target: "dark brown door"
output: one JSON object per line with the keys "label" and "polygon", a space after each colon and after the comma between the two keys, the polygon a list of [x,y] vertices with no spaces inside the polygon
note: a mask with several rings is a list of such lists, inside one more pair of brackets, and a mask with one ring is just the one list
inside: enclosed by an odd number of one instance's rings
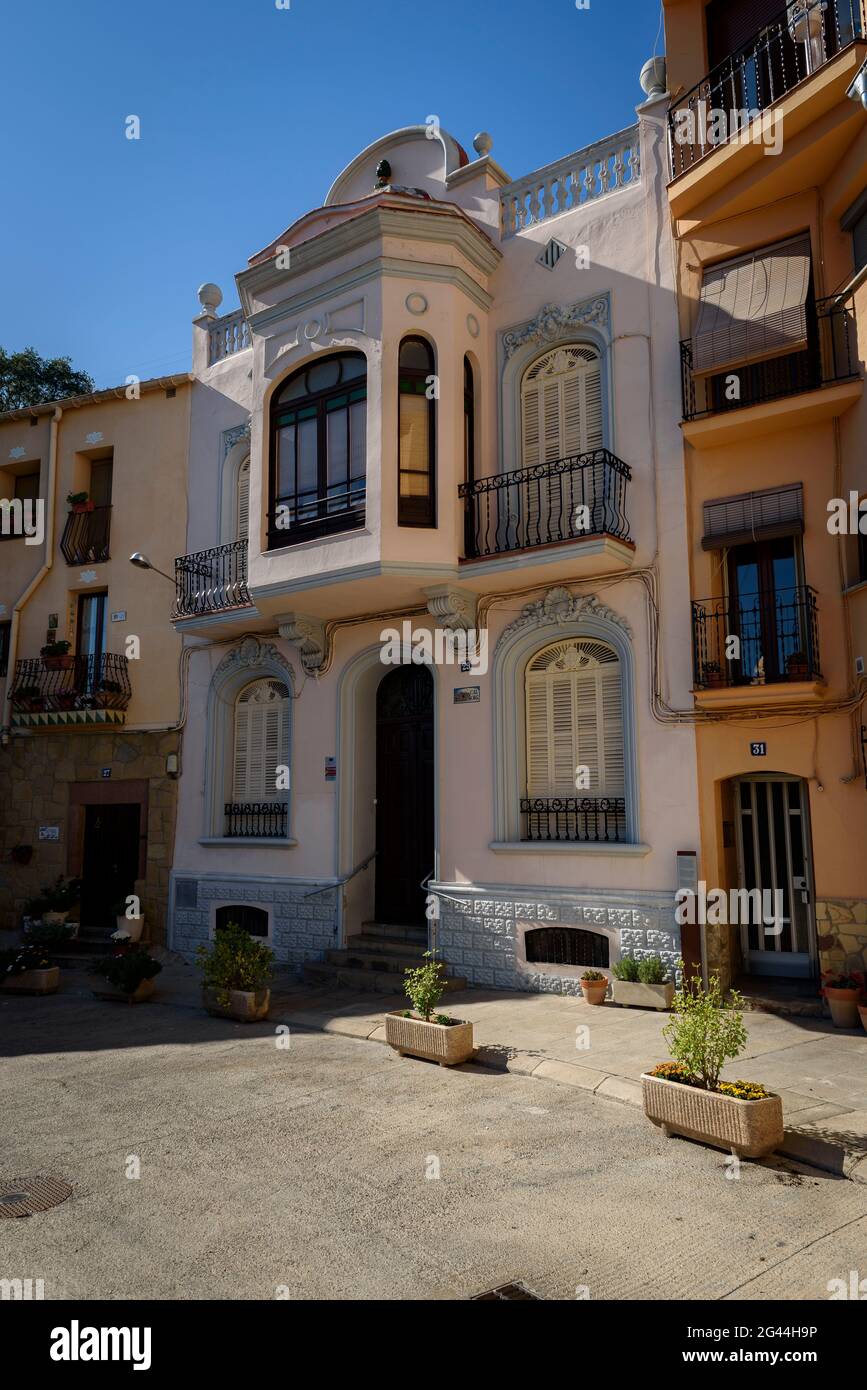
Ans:
{"label": "dark brown door", "polygon": [[139,843],[141,808],[139,804],[86,805],[82,870],[81,907],[81,924],[87,927],[114,927],[114,905],[133,892],[139,868]]}
{"label": "dark brown door", "polygon": [[382,679],[377,692],[377,805],[376,920],[393,924],[419,924],[425,922],[425,891],[420,884],[434,870],[434,778],[433,679],[426,666],[408,665],[397,668]]}

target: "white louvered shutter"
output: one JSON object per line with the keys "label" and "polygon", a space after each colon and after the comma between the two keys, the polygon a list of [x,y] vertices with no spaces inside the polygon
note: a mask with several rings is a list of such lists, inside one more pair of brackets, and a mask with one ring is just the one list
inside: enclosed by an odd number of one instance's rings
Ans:
{"label": "white louvered shutter", "polygon": [[236,539],[245,541],[248,537],[249,521],[249,496],[250,460],[248,457],[240,466],[237,479],[236,514],[237,520]]}
{"label": "white louvered shutter", "polygon": [[[576,639],[546,648],[531,661],[526,677],[527,749],[527,795],[532,798],[587,797],[623,797],[625,793],[624,744],[620,662],[612,648],[594,639]],[[580,765],[589,769],[589,785],[585,788],[576,788],[576,772]]]}
{"label": "white louvered shutter", "polygon": [[[521,390],[523,469],[556,462],[603,446],[601,362],[595,349],[586,345],[565,345],[548,352],[531,365],[523,378]],[[572,532],[571,500],[572,494],[568,478],[528,480],[521,490],[520,540],[525,544],[536,544],[570,536]]]}
{"label": "white louvered shutter", "polygon": [[235,802],[250,803],[287,801],[288,790],[276,788],[276,768],[281,765],[288,766],[289,748],[289,702],[287,688],[279,682],[265,679],[247,687],[238,698],[235,713],[235,737],[233,775],[233,798]]}

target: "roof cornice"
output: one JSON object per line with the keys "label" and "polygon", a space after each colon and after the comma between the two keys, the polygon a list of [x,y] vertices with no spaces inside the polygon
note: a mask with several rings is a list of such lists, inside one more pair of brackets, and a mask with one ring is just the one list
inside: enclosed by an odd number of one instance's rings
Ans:
{"label": "roof cornice", "polygon": [[[23,419],[51,414],[58,408],[64,410],[77,409],[115,399],[128,399],[129,383],[113,388],[106,388],[90,393],[17,408],[0,413],[0,422]],[[153,392],[162,389],[176,388],[193,383],[196,379],[192,373],[183,373],[137,382],[137,388],[140,394]]]}

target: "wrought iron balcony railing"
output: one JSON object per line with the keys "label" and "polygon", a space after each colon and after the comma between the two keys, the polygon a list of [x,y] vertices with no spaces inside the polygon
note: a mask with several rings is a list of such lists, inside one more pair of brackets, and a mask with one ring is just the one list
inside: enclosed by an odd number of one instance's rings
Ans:
{"label": "wrought iron balcony railing", "polygon": [[669,113],[669,140],[671,175],[675,179],[722,143],[759,141],[755,123],[768,108],[856,40],[865,37],[863,0],[791,0],[772,20],[714,68],[695,87],[672,103]]}
{"label": "wrought iron balcony railing", "polygon": [[631,478],[631,468],[605,448],[504,474],[485,477],[458,487],[466,506],[465,557],[476,558],[604,534],[629,540],[629,528],[625,513],[626,484]]}
{"label": "wrought iron balcony railing", "polygon": [[83,511],[69,511],[60,545],[61,551],[68,565],[78,565],[104,562],[110,558],[109,543],[112,506],[106,505]]}
{"label": "wrought iron balcony railing", "polygon": [[732,598],[707,599],[692,602],[694,684],[698,688],[753,686],[790,681],[805,681],[821,679],[816,594],[810,586],[798,586],[770,592],[757,592]]}
{"label": "wrought iron balcony railing", "polygon": [[776,400],[856,378],[859,374],[855,316],[851,296],[847,302],[836,295],[816,301],[808,323],[809,344],[805,349],[710,375],[696,376],[693,370],[692,339],[681,341],[681,374],[683,418],[687,421]]}
{"label": "wrought iron balcony railing", "polygon": [[605,798],[533,798],[521,799],[520,807],[524,822],[523,841],[627,842],[626,798],[615,797]]}
{"label": "wrought iron balcony railing", "polygon": [[287,832],[288,814],[288,806],[285,802],[263,803],[233,803],[224,804],[225,825],[224,836],[235,838],[285,838]]}
{"label": "wrought iron balcony railing", "polygon": [[17,660],[10,699],[15,710],[25,713],[52,713],[93,710],[126,710],[132,694],[126,655],[103,653],[97,655],[26,659]]}
{"label": "wrought iron balcony railing", "polygon": [[175,562],[175,576],[176,594],[173,619],[215,613],[252,606],[247,584],[247,540],[239,540],[177,558]]}

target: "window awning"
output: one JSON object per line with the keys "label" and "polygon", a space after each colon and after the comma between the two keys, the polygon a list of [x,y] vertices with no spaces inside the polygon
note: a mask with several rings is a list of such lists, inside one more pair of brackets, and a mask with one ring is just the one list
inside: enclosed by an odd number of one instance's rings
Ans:
{"label": "window awning", "polygon": [[807,321],[806,304],[810,286],[810,238],[804,235],[706,269],[702,283],[698,316],[693,339],[693,371],[698,375],[713,373],[806,348],[807,344]]}
{"label": "window awning", "polygon": [[784,487],[742,494],[727,498],[711,500],[704,503],[704,533],[701,547],[706,550],[715,550],[753,541],[804,533],[802,484],[798,483]]}

